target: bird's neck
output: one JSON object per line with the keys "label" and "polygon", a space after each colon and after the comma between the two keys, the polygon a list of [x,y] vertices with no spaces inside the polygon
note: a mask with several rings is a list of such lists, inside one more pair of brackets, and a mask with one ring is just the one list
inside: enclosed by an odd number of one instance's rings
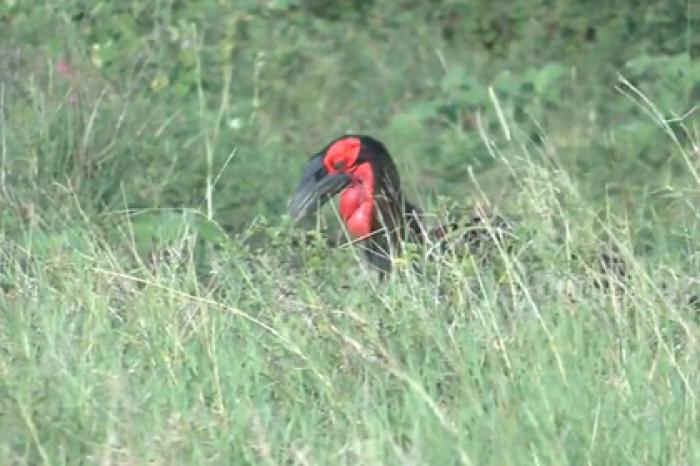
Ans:
{"label": "bird's neck", "polygon": [[366,237],[374,232],[374,205],[375,183],[374,174],[371,166],[368,162],[358,166],[352,174],[352,180],[349,186],[341,193],[339,210],[342,218],[351,236],[356,239]]}

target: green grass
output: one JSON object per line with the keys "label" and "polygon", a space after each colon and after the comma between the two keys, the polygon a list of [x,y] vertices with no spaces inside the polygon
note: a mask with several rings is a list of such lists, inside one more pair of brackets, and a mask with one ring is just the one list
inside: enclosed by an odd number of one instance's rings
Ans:
{"label": "green grass", "polygon": [[[447,41],[435,28],[444,17],[386,6],[368,7],[364,17],[321,18],[291,5],[233,7],[200,0],[191,7],[133,1],[123,8],[67,1],[44,7],[7,2],[0,51],[0,96],[0,463],[5,464],[700,464],[700,303],[700,158],[691,51],[651,57],[607,56],[617,43],[578,50],[587,61],[601,52],[607,68],[586,69],[561,57],[555,42],[541,55],[528,48],[542,39],[534,29],[503,51]],[[282,213],[305,158],[341,131],[368,131],[385,141],[394,155],[410,196],[439,218],[467,213],[475,203],[486,204],[514,221],[513,239],[482,258],[467,253],[425,263],[419,250],[397,261],[397,274],[381,285],[353,247],[329,248],[313,226],[305,237]],[[602,271],[598,259],[604,252],[625,260],[625,277]],[[317,230],[333,232],[338,221],[330,207]],[[599,33],[609,40],[621,33],[612,26]],[[622,73],[613,83],[594,71]]]}

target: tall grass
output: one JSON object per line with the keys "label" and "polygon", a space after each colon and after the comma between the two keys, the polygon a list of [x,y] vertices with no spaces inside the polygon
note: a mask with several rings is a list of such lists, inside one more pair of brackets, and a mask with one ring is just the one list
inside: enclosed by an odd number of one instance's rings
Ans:
{"label": "tall grass", "polygon": [[[505,117],[500,120],[511,140],[497,143],[485,129],[482,135],[500,169],[510,173],[511,186],[501,205],[518,217],[511,245],[495,248],[487,262],[470,253],[425,264],[423,273],[398,261],[398,272],[387,284],[380,284],[351,247],[330,250],[317,241],[300,247],[286,223],[252,226],[263,239],[254,244],[247,239],[254,231],[202,247],[196,223],[182,223],[179,231],[142,253],[134,239],[134,220],[114,212],[112,221],[97,225],[90,218],[62,220],[40,211],[23,229],[23,238],[5,242],[2,260],[1,390],[0,451],[7,464],[143,463],[172,464],[401,464],[692,464],[700,460],[698,405],[698,333],[696,236],[688,236],[687,255],[663,249],[650,256],[635,247],[632,220],[598,213],[579,193],[575,181],[558,163],[555,147],[535,147]],[[627,265],[623,276],[600,268],[600,253],[617,254]],[[666,224],[646,225],[662,245],[670,235]],[[206,249],[206,270],[202,270],[200,248]]]}

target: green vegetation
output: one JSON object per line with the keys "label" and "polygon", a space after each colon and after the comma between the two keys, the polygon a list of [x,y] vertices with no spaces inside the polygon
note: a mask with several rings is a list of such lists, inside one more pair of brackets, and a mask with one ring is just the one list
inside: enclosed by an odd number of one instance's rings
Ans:
{"label": "green vegetation", "polygon": [[[318,0],[239,1],[83,1],[28,2],[4,0],[0,6],[0,463],[4,464],[700,464],[700,109],[700,6],[697,1],[525,1],[325,2]],[[467,254],[425,264],[419,274],[401,257],[390,283],[379,284],[352,247],[327,248],[323,233],[336,227],[333,209],[304,235],[284,216],[285,204],[309,155],[343,132],[366,132],[384,141],[396,160],[409,197],[440,218],[467,214],[475,204],[487,205],[515,221],[514,240],[485,259]],[[602,254],[625,260],[624,273],[600,266]]]}

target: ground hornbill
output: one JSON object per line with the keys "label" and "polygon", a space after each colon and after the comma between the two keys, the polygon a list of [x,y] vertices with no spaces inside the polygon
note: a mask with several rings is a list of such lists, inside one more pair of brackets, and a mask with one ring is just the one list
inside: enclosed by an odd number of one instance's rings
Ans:
{"label": "ground hornbill", "polygon": [[[353,240],[363,249],[368,261],[384,276],[392,270],[392,258],[400,254],[402,241],[440,243],[449,233],[459,227],[455,224],[426,229],[424,216],[419,208],[407,201],[401,189],[398,171],[384,144],[369,136],[349,134],[335,139],[310,159],[289,205],[289,212],[293,219],[298,220],[317,210],[334,195],[340,192],[339,214]],[[465,232],[462,237],[468,242],[473,244],[477,234],[483,236],[488,227],[480,216],[470,218],[471,227],[481,224]]]}
{"label": "ground hornbill", "polygon": [[[430,244],[432,251],[457,251],[459,243],[483,258],[494,244],[501,244],[509,251],[509,244],[502,242],[507,238],[513,239],[510,222],[499,216],[491,215],[477,205],[471,215],[459,222],[452,222],[426,230],[426,218],[418,207],[407,201],[402,191],[397,168],[384,145],[370,136],[349,134],[335,139],[309,160],[289,205],[291,218],[298,220],[317,210],[334,195],[340,193],[339,214],[353,240],[363,249],[368,260],[380,273],[380,277],[385,278],[392,268],[392,258],[402,253],[402,241]],[[593,282],[596,288],[608,289],[616,286],[620,288],[629,279],[625,261],[618,254],[605,251],[597,255],[597,272]],[[693,294],[688,302],[691,307],[700,308],[700,295]],[[431,252],[426,257],[435,257]]]}
{"label": "ground hornbill", "polygon": [[341,191],[339,213],[350,235],[362,247],[369,262],[381,272],[385,273],[391,271],[391,258],[399,254],[402,238],[419,242],[422,235],[419,209],[406,200],[401,190],[398,170],[383,144],[374,138],[364,135],[345,135],[336,139],[312,157],[304,171],[300,182],[289,206],[290,215],[295,219],[299,219],[314,211],[334,195]]}

